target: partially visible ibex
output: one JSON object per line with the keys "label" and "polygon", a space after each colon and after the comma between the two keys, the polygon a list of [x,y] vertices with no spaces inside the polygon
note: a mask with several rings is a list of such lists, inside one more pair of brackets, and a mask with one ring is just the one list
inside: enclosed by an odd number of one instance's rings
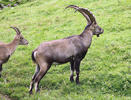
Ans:
{"label": "partially visible ibex", "polygon": [[7,44],[5,43],[0,42],[0,78],[1,76],[2,68],[2,64],[6,63],[9,59],[11,55],[15,52],[17,46],[20,45],[27,45],[28,43],[29,42],[25,39],[24,38],[21,33],[19,29],[15,27],[10,27],[13,28],[16,32],[17,33],[13,41],[12,42]]}
{"label": "partially visible ibex", "polygon": [[72,36],[62,39],[52,41],[41,43],[39,47],[35,49],[32,53],[32,59],[36,64],[36,71],[34,75],[30,84],[30,88],[29,93],[32,94],[32,90],[35,82],[35,89],[36,93],[39,89],[38,87],[40,81],[49,69],[54,62],[57,63],[61,64],[65,63],[70,62],[71,66],[71,72],[70,81],[72,82],[74,81],[73,74],[75,69],[76,71],[76,82],[78,85],[79,81],[79,71],[80,73],[79,67],[82,60],[85,56],[91,44],[93,35],[97,35],[98,36],[104,32],[104,30],[100,27],[98,25],[95,18],[91,12],[87,9],[78,7],[79,6],[71,5],[65,8],[74,8],[75,10],[80,12],[86,19],[88,23],[84,30],[80,35],[76,35]]}

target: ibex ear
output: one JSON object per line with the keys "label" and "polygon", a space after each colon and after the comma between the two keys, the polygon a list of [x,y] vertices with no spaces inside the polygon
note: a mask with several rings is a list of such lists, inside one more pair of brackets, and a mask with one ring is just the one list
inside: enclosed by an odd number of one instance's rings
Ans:
{"label": "ibex ear", "polygon": [[16,27],[11,27],[9,28],[13,28],[19,36],[21,34],[20,30]]}

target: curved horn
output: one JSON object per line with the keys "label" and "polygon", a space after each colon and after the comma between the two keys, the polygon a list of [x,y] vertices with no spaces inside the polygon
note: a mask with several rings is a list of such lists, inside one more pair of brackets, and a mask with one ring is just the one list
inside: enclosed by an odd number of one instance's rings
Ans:
{"label": "curved horn", "polygon": [[81,10],[78,6],[72,5],[67,6],[65,9],[70,8],[74,8],[76,13],[76,11],[78,11],[84,16],[89,24],[91,23],[91,21],[88,15],[83,11],[82,12],[82,8]]}
{"label": "curved horn", "polygon": [[[86,8],[87,9],[79,7],[74,5],[70,5],[65,8],[70,8],[68,7],[73,8],[77,11],[78,11],[83,14],[83,15],[87,20],[90,24],[91,23],[95,22],[96,24],[96,21],[94,15]],[[89,20],[90,18],[90,22]]]}
{"label": "curved horn", "polygon": [[93,22],[91,23],[95,22],[96,24],[96,21],[95,16],[91,13],[93,12],[91,12],[86,8],[79,8],[89,16],[91,21]]}
{"label": "curved horn", "polygon": [[13,26],[9,27],[12,28],[17,32],[15,33],[20,34],[21,33],[19,29],[16,27],[11,27]]}

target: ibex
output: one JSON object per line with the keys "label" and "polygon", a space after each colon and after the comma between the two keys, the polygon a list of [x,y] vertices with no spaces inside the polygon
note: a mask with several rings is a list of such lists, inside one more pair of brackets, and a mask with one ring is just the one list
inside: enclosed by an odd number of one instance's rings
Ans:
{"label": "ibex", "polygon": [[74,81],[74,77],[73,79],[74,74],[73,74],[75,69],[76,73],[76,82],[78,85],[79,81],[79,76],[80,68],[79,70],[80,64],[82,60],[85,56],[91,44],[93,35],[97,35],[98,36],[104,32],[104,30],[99,26],[98,25],[94,16],[88,9],[82,8],[74,5],[70,5],[65,8],[74,8],[75,10],[80,12],[86,19],[88,23],[84,30],[80,35],[76,35],[68,37],[63,39],[55,40],[47,42],[41,43],[32,53],[32,59],[36,64],[36,69],[35,73],[32,78],[32,80],[30,84],[30,88],[29,93],[32,94],[32,91],[35,83],[35,91],[38,92],[39,90],[39,83],[40,81],[44,76],[50,68],[53,63],[63,64],[69,62],[70,62],[71,71],[70,80],[72,82]]}
{"label": "ibex", "polygon": [[16,32],[17,33],[13,41],[9,43],[5,44],[7,43],[4,43],[0,42],[0,76],[1,78],[2,66],[2,65],[8,61],[10,57],[15,51],[17,46],[20,45],[27,45],[28,43],[29,42],[25,39],[24,38],[21,33],[19,29],[15,27],[10,27],[13,28]]}

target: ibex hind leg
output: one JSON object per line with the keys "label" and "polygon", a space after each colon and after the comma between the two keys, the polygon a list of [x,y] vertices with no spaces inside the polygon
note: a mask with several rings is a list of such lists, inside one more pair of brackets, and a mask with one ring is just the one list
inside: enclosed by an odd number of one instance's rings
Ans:
{"label": "ibex hind leg", "polygon": [[40,91],[39,88],[39,84],[41,80],[45,75],[51,66],[52,65],[43,64],[43,66],[40,66],[40,70],[36,77],[34,81],[35,81],[35,92],[39,92]]}
{"label": "ibex hind leg", "polygon": [[34,80],[40,70],[40,66],[38,65],[36,65],[36,69],[34,74],[32,78],[32,82]]}
{"label": "ibex hind leg", "polygon": [[2,64],[0,64],[0,79],[2,75],[1,76],[2,72]]}
{"label": "ibex hind leg", "polygon": [[34,85],[34,80],[40,70],[40,66],[38,65],[36,65],[36,69],[34,75],[33,75],[31,83],[30,82],[30,87],[29,94],[32,94],[32,92]]}

